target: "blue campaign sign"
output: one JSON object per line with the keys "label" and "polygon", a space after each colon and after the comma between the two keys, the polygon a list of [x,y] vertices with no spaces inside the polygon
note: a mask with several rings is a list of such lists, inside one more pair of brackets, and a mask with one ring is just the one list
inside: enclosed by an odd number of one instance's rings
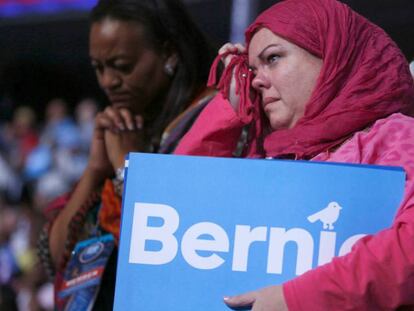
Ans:
{"label": "blue campaign sign", "polygon": [[346,254],[358,239],[367,234],[371,234],[390,226],[404,192],[405,174],[401,168],[293,161],[212,158],[200,157],[145,154],[130,154],[125,186],[115,299],[115,310],[170,310],[226,310],[221,297],[241,293],[269,285],[281,283],[329,261],[335,256]]}

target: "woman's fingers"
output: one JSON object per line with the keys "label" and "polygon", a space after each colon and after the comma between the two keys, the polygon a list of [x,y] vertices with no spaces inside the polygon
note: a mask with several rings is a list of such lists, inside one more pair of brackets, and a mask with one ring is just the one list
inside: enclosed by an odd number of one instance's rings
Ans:
{"label": "woman's fingers", "polygon": [[241,53],[245,52],[246,49],[245,48],[242,44],[238,43],[235,44],[231,43],[226,43],[219,49],[218,54],[221,55],[222,55],[227,52],[236,53]]}
{"label": "woman's fingers", "polygon": [[247,293],[230,297],[224,297],[224,301],[226,304],[228,306],[234,310],[250,310],[252,307],[256,299],[256,292],[249,292]]}
{"label": "woman's fingers", "polygon": [[236,43],[235,46],[236,47],[238,52],[240,53],[244,53],[246,50],[245,46],[240,43]]}
{"label": "woman's fingers", "polygon": [[127,129],[127,127],[126,123],[123,118],[120,112],[120,109],[117,109],[110,106],[109,106],[105,108],[104,113],[112,122],[118,130],[123,131]]}
{"label": "woman's fingers", "polygon": [[218,53],[219,55],[223,55],[225,53],[229,51],[230,52],[234,51],[235,49],[234,50],[234,45],[231,43],[227,43],[225,44],[219,49]]}
{"label": "woman's fingers", "polygon": [[131,112],[129,110],[122,108],[120,110],[119,108],[119,113],[126,127],[126,129],[131,131],[136,130],[137,127],[136,126],[135,119]]}
{"label": "woman's fingers", "polygon": [[108,129],[114,132],[132,131],[139,130],[143,129],[144,121],[142,116],[138,115],[133,115],[129,109],[125,108],[119,108],[119,109],[109,106],[103,111],[97,119],[98,123],[97,126],[102,127],[100,128]]}
{"label": "woman's fingers", "polygon": [[[218,54],[221,55],[222,55],[228,52],[235,54],[237,54],[244,53],[246,49],[245,48],[242,44],[238,43],[235,44],[231,43],[226,43],[219,49]],[[231,60],[233,56],[231,55],[229,55],[223,59],[224,65],[227,66]]]}
{"label": "woman's fingers", "polygon": [[96,130],[100,130],[101,131],[105,129],[115,130],[116,128],[116,126],[111,118],[109,118],[104,112],[100,112],[96,115],[95,120],[95,126]]}
{"label": "woman's fingers", "polygon": [[289,311],[284,297],[283,292],[282,286],[278,285],[263,288],[256,291],[252,291],[241,295],[230,297],[225,297],[224,301],[228,306],[234,310],[247,310],[251,309],[253,311]]}

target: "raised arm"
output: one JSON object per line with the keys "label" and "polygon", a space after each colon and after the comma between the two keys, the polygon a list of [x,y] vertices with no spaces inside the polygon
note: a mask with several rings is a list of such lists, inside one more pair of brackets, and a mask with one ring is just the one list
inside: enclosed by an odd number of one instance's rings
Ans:
{"label": "raised arm", "polygon": [[218,93],[204,109],[192,127],[182,139],[175,150],[174,154],[185,155],[197,155],[223,157],[231,157],[235,149],[244,124],[240,120],[233,109],[228,100],[224,99],[221,93]]}
{"label": "raised arm", "polygon": [[[224,157],[231,157],[234,152],[244,124],[237,114],[238,110],[239,98],[236,94],[235,89],[235,79],[233,74],[230,82],[229,93],[225,97],[221,91],[214,97],[200,115],[188,133],[183,138],[174,153],[182,155],[196,155]],[[218,53],[220,57],[223,56],[222,61],[227,67],[234,56],[227,53],[242,53],[246,51],[242,45],[227,43],[221,47]]]}

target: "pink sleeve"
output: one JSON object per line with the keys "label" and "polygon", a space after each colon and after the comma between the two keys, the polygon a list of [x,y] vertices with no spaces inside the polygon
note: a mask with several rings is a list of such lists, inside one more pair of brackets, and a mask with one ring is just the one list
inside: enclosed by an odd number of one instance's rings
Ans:
{"label": "pink sleeve", "polygon": [[284,294],[290,311],[307,310],[397,310],[405,310],[398,307],[406,306],[410,311],[414,305],[414,141],[414,119],[398,115],[394,115],[387,119],[377,122],[369,132],[355,135],[351,141],[339,149],[329,161],[403,166],[407,174],[407,178],[404,198],[392,227],[362,239],[356,244],[350,253],[342,257],[337,257],[330,263],[310,271],[288,282],[283,285]]}
{"label": "pink sleeve", "polygon": [[219,92],[211,101],[202,112],[192,127],[182,139],[175,150],[174,154],[185,155],[198,155],[222,157],[231,157],[235,149],[244,124],[241,121],[228,101]]}

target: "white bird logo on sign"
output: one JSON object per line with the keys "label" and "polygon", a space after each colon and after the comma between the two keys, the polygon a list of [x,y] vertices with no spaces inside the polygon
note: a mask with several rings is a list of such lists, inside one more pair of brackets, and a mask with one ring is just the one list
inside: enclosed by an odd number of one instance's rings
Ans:
{"label": "white bird logo on sign", "polygon": [[311,215],[307,218],[309,222],[313,223],[319,220],[323,223],[323,229],[326,229],[333,230],[334,228],[333,224],[337,221],[339,217],[340,211],[343,208],[336,202],[330,202],[327,207]]}

